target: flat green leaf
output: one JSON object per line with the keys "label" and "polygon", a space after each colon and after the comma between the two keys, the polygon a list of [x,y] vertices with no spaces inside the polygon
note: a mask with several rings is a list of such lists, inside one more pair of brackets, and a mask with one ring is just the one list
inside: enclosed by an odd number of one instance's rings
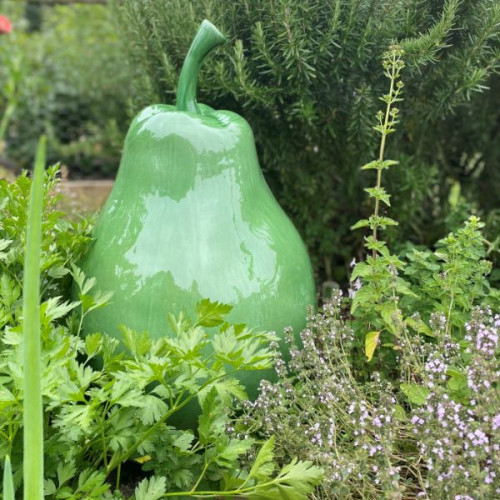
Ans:
{"label": "flat green leaf", "polygon": [[24,498],[32,500],[42,500],[44,483],[43,472],[44,443],[43,412],[41,385],[41,338],[40,315],[40,273],[42,230],[42,218],[44,195],[44,176],[46,140],[44,136],[40,140],[37,150],[30,196],[28,222],[26,232],[26,246],[24,264],[23,287],[23,312],[24,374],[23,387],[24,391],[23,420],[24,428],[23,439],[24,460],[23,458]]}
{"label": "flat green leaf", "polygon": [[45,321],[52,321],[60,318],[65,316],[72,310],[76,308],[80,303],[79,301],[71,302],[61,302],[61,297],[52,297],[42,304],[40,307],[41,314]]}
{"label": "flat green leaf", "polygon": [[198,303],[196,308],[197,318],[196,326],[211,327],[221,325],[224,321],[224,317],[232,310],[232,306],[217,302],[213,302],[208,299],[204,299]]}
{"label": "flat green leaf", "polygon": [[12,241],[13,240],[1,239],[0,240],[0,260],[6,260],[7,254],[7,253],[3,251],[5,250],[11,245]]}
{"label": "flat green leaf", "polygon": [[399,322],[401,319],[401,313],[396,302],[390,300],[384,302],[380,305],[379,310],[383,320],[387,326],[390,331],[395,334],[398,334],[398,330],[397,332]]}
{"label": "flat green leaf", "polygon": [[404,409],[401,405],[396,404],[394,408],[394,415],[397,420],[401,421],[405,421],[407,417],[406,418],[406,413]]}
{"label": "flat green leaf", "polygon": [[202,402],[202,413],[199,417],[198,431],[200,444],[206,444],[213,440],[224,432],[224,428],[226,419],[224,410],[217,396],[217,392],[215,388],[212,388]]}
{"label": "flat green leaf", "polygon": [[248,478],[254,478],[259,481],[264,481],[270,478],[275,469],[274,458],[274,436],[271,436],[261,447],[249,473]]}
{"label": "flat green leaf", "polygon": [[75,498],[101,498],[103,493],[109,490],[110,485],[106,483],[106,475],[104,472],[92,471],[89,469],[85,469],[80,475],[78,481],[78,488],[76,493],[82,493],[82,496]]}
{"label": "flat green leaf", "polygon": [[378,344],[381,331],[372,331],[367,333],[365,339],[365,353],[367,357],[367,361],[370,362],[373,357],[376,348]]}
{"label": "flat green leaf", "polygon": [[5,459],[3,477],[3,500],[15,500],[15,492],[12,472],[10,458],[7,454]]}
{"label": "flat green leaf", "polygon": [[143,356],[148,353],[152,346],[152,342],[148,333],[146,332],[139,333],[129,328],[124,325],[119,325],[119,328],[122,335],[122,340],[125,346],[131,353],[134,357],[139,358]]}
{"label": "flat green leaf", "polygon": [[370,225],[368,220],[366,219],[362,219],[350,227],[351,230],[367,227]]}
{"label": "flat green leaf", "polygon": [[447,383],[447,387],[452,391],[456,392],[464,390],[468,387],[467,377],[461,372],[453,368],[448,368],[447,373],[450,377]]}
{"label": "flat green leaf", "polygon": [[237,440],[239,439],[232,439],[227,443],[222,444],[217,447],[217,454],[215,460],[217,464],[223,467],[231,467],[238,458],[242,455],[248,452],[254,443],[254,439]]}
{"label": "flat green leaf", "polygon": [[369,265],[363,262],[358,262],[355,266],[352,272],[350,279],[351,282],[355,281],[358,277],[367,277],[372,276],[374,272],[373,268]]}
{"label": "flat green leaf", "polygon": [[101,350],[102,346],[102,335],[99,333],[95,333],[85,336],[85,351],[88,357],[90,358],[94,356]]}
{"label": "flat green leaf", "polygon": [[75,462],[71,461],[66,463],[60,463],[57,469],[57,473],[59,488],[75,476],[76,470]]}
{"label": "flat green leaf", "polygon": [[283,467],[278,476],[270,483],[262,484],[258,484],[253,492],[247,497],[257,500],[307,500],[310,494],[314,492],[315,487],[320,483],[324,476],[323,470],[315,465],[310,461],[298,461],[294,458],[292,462]]}
{"label": "flat green leaf", "polygon": [[407,397],[409,402],[418,405],[424,405],[430,392],[428,388],[415,384],[410,384],[404,383],[400,385],[402,391]]}
{"label": "flat green leaf", "polygon": [[190,432],[188,431],[179,431],[182,433],[173,441],[173,446],[184,452],[187,452],[191,447],[195,436]]}
{"label": "flat green leaf", "polygon": [[358,307],[367,305],[372,304],[376,302],[376,296],[374,292],[373,287],[369,285],[364,285],[357,291],[356,291],[355,295],[352,301],[351,310],[351,314],[354,314]]}
{"label": "flat green leaf", "polygon": [[428,325],[420,318],[416,318],[408,317],[404,321],[408,326],[418,333],[423,334],[430,337],[435,338],[436,336],[432,331]]}

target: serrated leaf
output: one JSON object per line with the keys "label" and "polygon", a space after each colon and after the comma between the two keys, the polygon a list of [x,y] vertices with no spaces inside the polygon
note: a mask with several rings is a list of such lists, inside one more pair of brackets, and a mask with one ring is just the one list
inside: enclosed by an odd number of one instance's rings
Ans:
{"label": "serrated leaf", "polygon": [[396,285],[395,287],[397,292],[403,295],[411,296],[417,298],[418,298],[418,294],[417,296],[409,287],[405,282],[405,281],[401,279],[397,279],[396,281]]}
{"label": "serrated leaf", "polygon": [[380,169],[381,162],[379,161],[381,160],[374,160],[372,161],[367,163],[362,166],[361,165],[361,170],[366,170],[373,169],[377,170]]}
{"label": "serrated leaf", "polygon": [[367,360],[369,363],[372,359],[376,348],[378,344],[381,331],[372,331],[367,333],[365,339],[365,355],[367,356]]}
{"label": "serrated leaf", "polygon": [[190,432],[182,431],[182,433],[174,440],[173,445],[175,447],[184,452],[186,452],[190,449],[195,436]]}
{"label": "serrated leaf", "polygon": [[253,493],[248,498],[267,500],[307,500],[308,496],[314,491],[315,487],[320,483],[324,476],[323,470],[315,465],[310,461],[297,461],[295,458],[291,463],[285,466],[277,477],[272,482],[265,485],[257,485]]}
{"label": "serrated leaf", "polygon": [[125,346],[131,353],[134,357],[139,358],[143,356],[148,353],[152,346],[152,342],[148,333],[146,332],[139,333],[124,325],[119,325],[119,329],[121,333],[123,343]]}
{"label": "serrated leaf", "polygon": [[77,492],[82,493],[86,493],[87,495],[81,497],[86,498],[99,498],[104,493],[109,490],[109,484],[105,484],[106,479],[106,475],[104,472],[92,471],[89,469],[85,469],[80,475],[78,481],[78,488]]}
{"label": "serrated leaf", "polygon": [[45,480],[44,481],[44,496],[47,496],[52,495],[56,493],[58,489],[55,484],[53,480],[47,479]]}
{"label": "serrated leaf", "polygon": [[416,319],[411,317],[407,317],[404,321],[408,326],[418,333],[423,334],[430,337],[435,338],[436,336],[432,331],[428,325],[421,319]]}
{"label": "serrated leaf", "polygon": [[358,291],[356,291],[355,295],[352,301],[351,310],[351,314],[355,314],[354,313],[360,305],[374,304],[376,298],[373,290],[371,286],[367,285],[363,285]]}
{"label": "serrated leaf", "polygon": [[399,225],[398,222],[390,218],[386,217],[380,217],[378,222],[383,229],[385,229],[386,226],[395,226]]}
{"label": "serrated leaf", "polygon": [[351,230],[367,227],[370,225],[369,220],[365,219],[362,219],[350,227]]}
{"label": "serrated leaf", "polygon": [[65,463],[59,463],[57,470],[58,484],[60,488],[63,485],[68,481],[75,476],[76,468],[75,463],[72,461]]}
{"label": "serrated leaf", "polygon": [[60,302],[61,297],[53,297],[44,302],[40,307],[42,317],[45,317],[45,320],[52,321],[60,318],[64,316],[77,307],[81,303],[79,301],[75,302]]}
{"label": "serrated leaf", "polygon": [[159,420],[168,410],[168,406],[163,400],[151,395],[146,395],[141,397],[140,405],[143,409],[139,412],[139,416],[142,422],[146,425],[151,425]]}
{"label": "serrated leaf", "polygon": [[203,299],[198,303],[196,308],[197,318],[196,326],[201,326],[209,328],[220,325],[224,322],[224,318],[232,309],[231,305],[224,304],[217,302],[213,302],[208,299]]}
{"label": "serrated leaf", "polygon": [[372,267],[367,264],[363,262],[361,262],[356,264],[352,272],[350,279],[351,282],[355,281],[358,277],[366,277],[370,276],[374,274],[374,271]]}
{"label": "serrated leaf", "polygon": [[217,397],[217,391],[213,387],[202,402],[202,413],[199,417],[198,431],[200,444],[207,444],[223,433],[226,419],[224,411],[220,402]]}
{"label": "serrated leaf", "polygon": [[47,273],[51,278],[58,279],[62,278],[70,272],[69,269],[66,268],[62,266],[54,266],[49,269]]}
{"label": "serrated leaf", "polygon": [[265,481],[270,478],[275,469],[274,458],[274,436],[271,436],[261,447],[249,473],[248,478],[254,478],[259,481]]}
{"label": "serrated leaf", "polygon": [[215,462],[219,465],[223,467],[231,467],[238,458],[239,457],[244,454],[247,453],[254,443],[254,439],[237,440],[239,439],[231,439],[228,443],[220,444],[216,446],[217,456],[216,454]]}
{"label": "serrated leaf", "polygon": [[166,479],[163,477],[154,476],[149,479],[145,479],[139,483],[135,490],[135,500],[157,500],[161,499],[166,492]]}
{"label": "serrated leaf", "polygon": [[94,356],[101,350],[102,344],[102,335],[99,333],[95,333],[85,336],[85,351],[88,357],[90,358]]}

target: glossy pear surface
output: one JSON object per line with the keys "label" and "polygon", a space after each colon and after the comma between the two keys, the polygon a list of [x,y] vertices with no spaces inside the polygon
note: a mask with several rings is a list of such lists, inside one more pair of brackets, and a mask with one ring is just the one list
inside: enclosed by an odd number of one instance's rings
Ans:
{"label": "glossy pear surface", "polygon": [[115,185],[102,211],[94,232],[95,241],[83,268],[88,275],[96,277],[98,288],[115,293],[110,306],[89,313],[85,321],[85,331],[104,331],[118,337],[120,323],[139,330],[146,330],[154,337],[170,334],[166,314],[185,311],[194,319],[196,303],[203,298],[234,305],[227,320],[254,328],[280,331],[290,325],[297,329],[304,327],[307,304],[315,304],[315,292],[310,261],[299,235],[272,195],[259,168],[252,132],[247,122],[238,115],[225,111],[214,111],[202,105],[203,114],[176,111],[173,106],[155,105],[144,109],[134,120],[127,135],[121,164]]}
{"label": "glossy pear surface", "polygon": [[[119,325],[123,324],[139,331],[147,330],[154,339],[171,333],[167,319],[169,312],[177,316],[183,311],[194,320],[196,303],[205,298],[234,306],[226,320],[258,330],[273,330],[282,335],[284,326],[292,326],[297,332],[305,326],[307,305],[315,303],[315,292],[311,266],[306,250],[295,228],[276,202],[263,177],[258,162],[251,127],[239,115],[226,111],[217,111],[196,102],[197,79],[202,63],[211,50],[225,41],[224,36],[209,21],[203,21],[190,47],[179,78],[176,106],[154,105],[143,110],[133,121],[127,135],[116,183],[103,209],[95,229],[93,247],[82,266],[87,276],[96,278],[98,289],[113,292],[112,304],[89,313],[84,319],[84,332],[104,332],[120,338]],[[245,385],[251,397],[255,397],[260,379],[272,376],[272,371],[265,372],[242,372],[238,377]],[[191,428],[199,408],[183,409],[183,419],[189,414]]]}

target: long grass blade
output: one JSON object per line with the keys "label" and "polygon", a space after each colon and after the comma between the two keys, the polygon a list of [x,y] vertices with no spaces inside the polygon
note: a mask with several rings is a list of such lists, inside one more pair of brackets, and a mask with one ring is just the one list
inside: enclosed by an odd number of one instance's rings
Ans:
{"label": "long grass blade", "polygon": [[40,319],[39,315],[40,303],[40,255],[41,251],[43,196],[44,184],[43,180],[45,163],[45,138],[41,137],[36,154],[30,201],[26,241],[26,249],[24,269],[23,304],[24,328],[24,447],[23,464],[24,500],[43,500],[43,411],[41,389],[41,359]]}
{"label": "long grass blade", "polygon": [[3,482],[3,500],[15,500],[15,494],[13,478],[11,467],[10,458],[7,454],[4,465]]}

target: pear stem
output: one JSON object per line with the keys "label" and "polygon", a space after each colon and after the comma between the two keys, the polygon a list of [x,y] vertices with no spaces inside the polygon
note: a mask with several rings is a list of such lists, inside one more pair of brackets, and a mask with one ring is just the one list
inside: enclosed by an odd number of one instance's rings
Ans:
{"label": "pear stem", "polygon": [[202,64],[207,55],[217,46],[225,43],[226,39],[214,25],[205,19],[201,24],[185,59],[180,75],[177,93],[177,102],[176,106],[179,111],[199,112],[196,101],[197,85],[198,75]]}

